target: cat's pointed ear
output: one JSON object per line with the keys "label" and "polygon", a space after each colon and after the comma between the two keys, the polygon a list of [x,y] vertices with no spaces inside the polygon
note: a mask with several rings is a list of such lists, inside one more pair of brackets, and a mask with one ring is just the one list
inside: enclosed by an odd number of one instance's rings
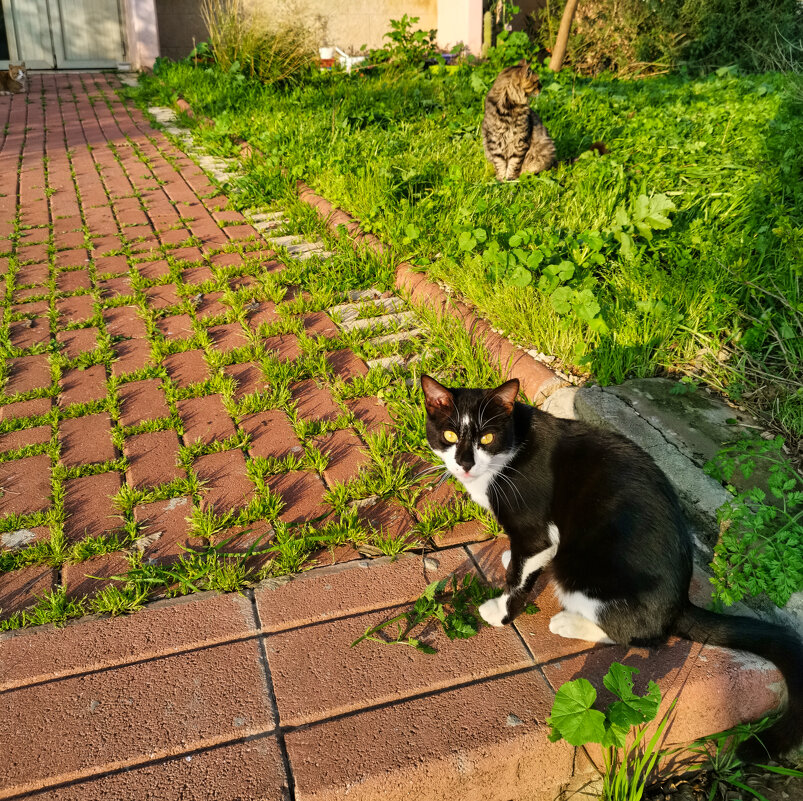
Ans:
{"label": "cat's pointed ear", "polygon": [[421,380],[421,384],[425,397],[425,406],[428,413],[433,415],[440,411],[449,410],[454,404],[452,393],[434,379],[427,375],[422,375]]}
{"label": "cat's pointed ear", "polygon": [[503,409],[507,415],[511,413],[519,392],[520,384],[518,379],[514,378],[506,382],[492,391],[492,397]]}

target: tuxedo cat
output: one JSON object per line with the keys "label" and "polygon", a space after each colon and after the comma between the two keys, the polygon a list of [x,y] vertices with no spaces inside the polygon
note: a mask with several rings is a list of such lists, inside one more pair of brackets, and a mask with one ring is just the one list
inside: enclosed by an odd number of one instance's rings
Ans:
{"label": "tuxedo cat", "polygon": [[[539,572],[549,565],[555,592],[564,609],[550,620],[550,631],[563,637],[634,646],[656,644],[673,635],[694,641],[752,652],[774,663],[784,675],[789,694],[789,707],[777,723],[761,734],[762,743],[774,755],[798,745],[803,738],[803,644],[791,629],[751,618],[716,614],[695,606],[687,599],[693,564],[691,536],[674,490],[650,456],[623,436],[576,421],[559,419],[516,400],[520,384],[515,378],[494,389],[450,389],[423,375],[428,443],[476,503],[491,511],[510,538],[510,550],[505,553],[506,585],[503,595],[482,604],[478,610],[486,622],[497,627],[509,623],[522,611]],[[761,750],[744,756],[761,757]]]}

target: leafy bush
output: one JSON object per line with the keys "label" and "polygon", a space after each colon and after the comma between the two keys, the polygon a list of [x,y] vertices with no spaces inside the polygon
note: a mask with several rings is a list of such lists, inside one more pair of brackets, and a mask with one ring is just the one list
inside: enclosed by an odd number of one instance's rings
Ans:
{"label": "leafy bush", "polygon": [[437,32],[434,28],[427,31],[421,30],[413,30],[413,26],[419,22],[419,17],[410,17],[406,14],[399,20],[390,20],[391,30],[382,37],[390,40],[387,45],[378,49],[372,49],[369,54],[369,63],[377,65],[381,64],[398,66],[404,68],[422,68],[427,61],[438,56],[439,52],[436,43]]}
{"label": "leafy bush", "polygon": [[252,8],[245,9],[243,0],[203,0],[202,15],[209,32],[209,44],[215,60],[222,71],[232,74],[241,74],[257,79],[266,84],[273,84],[297,77],[313,64],[317,55],[309,31],[299,22],[289,19],[270,21],[262,14]]}
{"label": "leafy bush", "polygon": [[745,440],[725,448],[706,466],[707,472],[720,480],[729,481],[737,469],[748,479],[758,464],[768,468],[768,486],[771,498],[758,486],[735,495],[734,499],[719,510],[720,533],[712,564],[715,599],[729,606],[746,596],[754,596],[764,593],[779,606],[783,606],[793,593],[803,589],[803,479],[792,467],[783,453],[783,440],[779,437],[773,440]]}
{"label": "leafy bush", "polygon": [[[684,64],[693,69],[712,69],[725,65],[736,65],[743,69],[753,71],[769,68],[774,54],[782,43],[799,44],[803,35],[803,14],[799,0],[592,0],[579,4],[567,50],[566,64],[585,74],[596,74],[608,70],[629,75],[662,72]],[[538,16],[540,44],[549,50],[553,46],[564,4],[549,0]]]}

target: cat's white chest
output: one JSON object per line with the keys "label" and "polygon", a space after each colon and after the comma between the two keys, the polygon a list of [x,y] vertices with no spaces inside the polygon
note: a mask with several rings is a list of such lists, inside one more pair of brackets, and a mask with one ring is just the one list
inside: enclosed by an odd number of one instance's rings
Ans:
{"label": "cat's white chest", "polygon": [[479,476],[473,480],[469,480],[459,479],[465,488],[470,497],[473,501],[487,510],[491,511],[489,495],[489,487],[496,475],[489,473]]}

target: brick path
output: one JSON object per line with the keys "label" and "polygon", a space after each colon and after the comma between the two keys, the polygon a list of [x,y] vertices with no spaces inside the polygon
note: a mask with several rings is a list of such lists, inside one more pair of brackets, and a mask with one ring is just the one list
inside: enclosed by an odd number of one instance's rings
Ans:
{"label": "brick path", "polygon": [[[344,563],[314,570],[290,582],[270,580],[243,594],[195,596],[157,603],[130,617],[79,621],[63,629],[33,628],[0,636],[0,798],[105,799],[438,799],[467,798],[552,800],[565,783],[586,781],[591,771],[585,754],[547,741],[545,721],[556,686],[581,674],[595,683],[615,658],[641,667],[640,684],[655,678],[668,698],[681,694],[670,737],[677,742],[758,716],[777,702],[777,673],[726,652],[681,642],[650,652],[561,640],[548,633],[548,620],[557,610],[550,588],[541,584],[535,599],[542,611],[512,626],[453,643],[433,633],[437,655],[369,643],[348,647],[366,628],[394,614],[437,577],[479,569],[488,581],[500,584],[502,541],[474,542],[486,535],[475,523],[428,544],[440,551],[396,560],[361,560],[355,547],[336,548],[325,560]],[[35,76],[29,97],[0,98],[0,116],[7,124],[0,152],[0,175],[19,173],[18,193],[0,194],[0,268],[7,287],[3,329],[4,383],[0,404],[0,554],[50,541],[74,542],[138,528],[148,534],[140,544],[148,560],[171,562],[192,542],[187,520],[191,509],[244,510],[251,528],[268,532],[268,521],[257,517],[262,490],[254,471],[267,457],[284,457],[302,448],[283,406],[246,413],[240,403],[267,390],[253,349],[263,345],[281,361],[301,358],[306,337],[332,336],[338,329],[326,312],[293,306],[294,290],[274,299],[264,278],[283,270],[258,230],[230,207],[201,169],[114,94],[115,76]],[[327,383],[308,377],[291,385],[293,407],[303,420],[336,419],[336,429],[312,436],[330,460],[323,471],[301,469],[263,476],[270,492],[283,499],[282,521],[305,522],[327,513],[324,489],[355,475],[363,463],[361,432],[391,423],[373,396],[338,400]],[[10,615],[61,583],[73,597],[94,592],[127,564],[119,552],[56,568],[37,563],[0,574],[0,606]],[[342,348],[325,356],[331,381],[363,375],[369,368],[357,354]],[[381,503],[364,513],[405,534],[414,523],[417,510]],[[340,327],[365,323],[346,300],[336,314]],[[406,313],[397,299],[368,296],[385,311]],[[321,250],[299,247],[300,258]]]}

